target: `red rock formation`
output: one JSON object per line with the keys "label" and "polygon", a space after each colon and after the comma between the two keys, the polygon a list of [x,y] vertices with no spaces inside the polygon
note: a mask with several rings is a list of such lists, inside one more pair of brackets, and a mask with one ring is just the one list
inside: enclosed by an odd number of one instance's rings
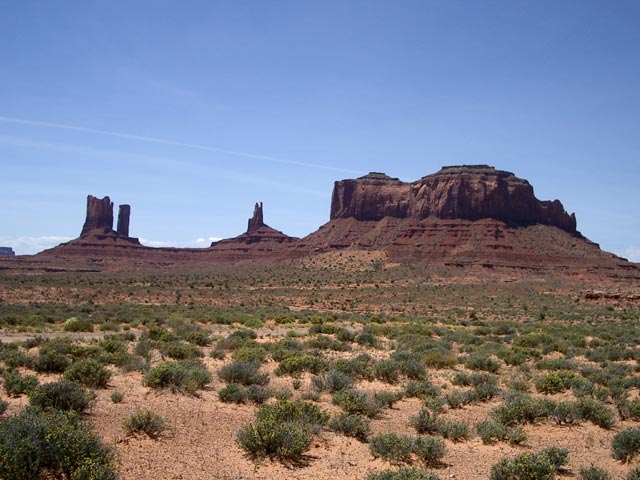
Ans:
{"label": "red rock formation", "polygon": [[129,227],[131,207],[125,204],[119,206],[118,220],[117,225],[117,229],[116,234],[122,236],[129,237]]}
{"label": "red rock formation", "polygon": [[87,202],[86,219],[81,232],[81,237],[85,236],[94,229],[106,229],[111,232],[113,228],[113,204],[108,196],[104,197],[103,199],[99,199],[91,195],[87,195]]}
{"label": "red rock formation", "polygon": [[248,221],[247,233],[254,231],[265,225],[263,219],[263,206],[262,202],[260,202],[255,204],[253,215]]}
{"label": "red rock formation", "polygon": [[445,219],[461,219],[474,221],[485,218],[492,218],[513,225],[530,225],[541,224],[555,226],[573,234],[577,234],[575,216],[567,214],[559,201],[540,201],[534,197],[532,185],[508,172],[484,165],[466,166],[444,167],[438,172],[411,183],[406,183],[379,173],[373,173],[355,180],[344,180],[335,183],[331,207],[331,219],[351,217],[363,221],[379,220],[385,217],[423,219],[430,217]]}

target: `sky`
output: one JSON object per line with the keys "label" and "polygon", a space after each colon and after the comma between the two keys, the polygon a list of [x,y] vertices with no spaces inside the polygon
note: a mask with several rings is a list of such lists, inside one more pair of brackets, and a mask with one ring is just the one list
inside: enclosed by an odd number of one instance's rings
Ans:
{"label": "sky", "polygon": [[114,203],[132,205],[130,233],[147,245],[208,246],[211,239],[228,238],[244,232],[255,202],[264,201],[265,223],[292,236],[306,236],[328,221],[333,181],[380,171],[409,182],[437,171],[442,165],[489,164],[529,180],[539,200],[561,199],[567,211],[576,213],[579,231],[606,250],[640,262],[640,27],[640,3],[635,0],[482,0],[355,0],[225,1],[209,0],[63,1],[1,1],[0,40],[0,245],[12,246],[17,254],[30,254],[78,236],[84,221],[87,195],[110,196]]}

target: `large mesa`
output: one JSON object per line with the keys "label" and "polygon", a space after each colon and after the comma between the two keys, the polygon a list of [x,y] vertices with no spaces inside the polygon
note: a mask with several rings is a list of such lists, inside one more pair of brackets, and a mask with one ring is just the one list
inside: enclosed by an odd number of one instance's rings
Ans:
{"label": "large mesa", "polygon": [[411,183],[406,183],[379,173],[372,173],[363,177],[335,182],[331,207],[331,219],[342,218],[353,218],[366,221],[379,220],[385,217],[423,219],[431,217],[443,219],[459,219],[473,221],[488,218],[499,220],[511,225],[529,226],[539,224],[553,226],[577,235],[575,215],[567,213],[560,201],[541,201],[536,198],[532,187],[526,180],[516,177],[513,173],[496,169],[487,165],[445,166],[439,171]]}

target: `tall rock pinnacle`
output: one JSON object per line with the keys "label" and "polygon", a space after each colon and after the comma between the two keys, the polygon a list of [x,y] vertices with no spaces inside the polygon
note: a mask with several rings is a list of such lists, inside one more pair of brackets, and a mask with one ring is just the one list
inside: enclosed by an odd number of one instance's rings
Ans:
{"label": "tall rock pinnacle", "polygon": [[99,199],[91,195],[88,195],[87,202],[86,219],[81,232],[81,237],[87,235],[92,230],[98,228],[106,228],[112,231],[113,227],[113,204],[108,196],[104,197],[103,199]]}
{"label": "tall rock pinnacle", "polygon": [[248,226],[247,233],[254,231],[265,225],[263,219],[263,206],[262,202],[255,204],[253,215],[248,221]]}
{"label": "tall rock pinnacle", "polygon": [[131,209],[130,205],[125,204],[119,206],[118,220],[116,233],[121,236],[129,237],[129,229],[130,215]]}

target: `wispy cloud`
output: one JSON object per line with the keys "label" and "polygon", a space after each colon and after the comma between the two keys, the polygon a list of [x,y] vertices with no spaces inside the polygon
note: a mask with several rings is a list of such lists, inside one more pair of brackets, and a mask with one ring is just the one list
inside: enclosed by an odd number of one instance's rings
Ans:
{"label": "wispy cloud", "polygon": [[0,116],[0,122],[22,125],[52,128],[107,136],[137,141],[191,149],[224,154],[269,162],[302,167],[335,171],[354,174],[360,174],[363,172],[329,165],[290,160],[269,156],[234,150],[213,146],[176,141],[154,137],[137,135],[128,133],[64,124],[49,122],[16,118],[5,116]]}
{"label": "wispy cloud", "polygon": [[221,237],[196,238],[196,240],[176,241],[162,241],[146,239],[141,237],[139,239],[142,244],[146,246],[155,247],[165,247],[188,248],[204,248],[209,247],[212,242],[221,240]]}
{"label": "wispy cloud", "polygon": [[16,254],[17,255],[29,255],[34,254],[68,241],[72,239],[72,237],[62,236],[33,236],[11,237],[0,236],[0,246],[5,246],[12,247]]}

